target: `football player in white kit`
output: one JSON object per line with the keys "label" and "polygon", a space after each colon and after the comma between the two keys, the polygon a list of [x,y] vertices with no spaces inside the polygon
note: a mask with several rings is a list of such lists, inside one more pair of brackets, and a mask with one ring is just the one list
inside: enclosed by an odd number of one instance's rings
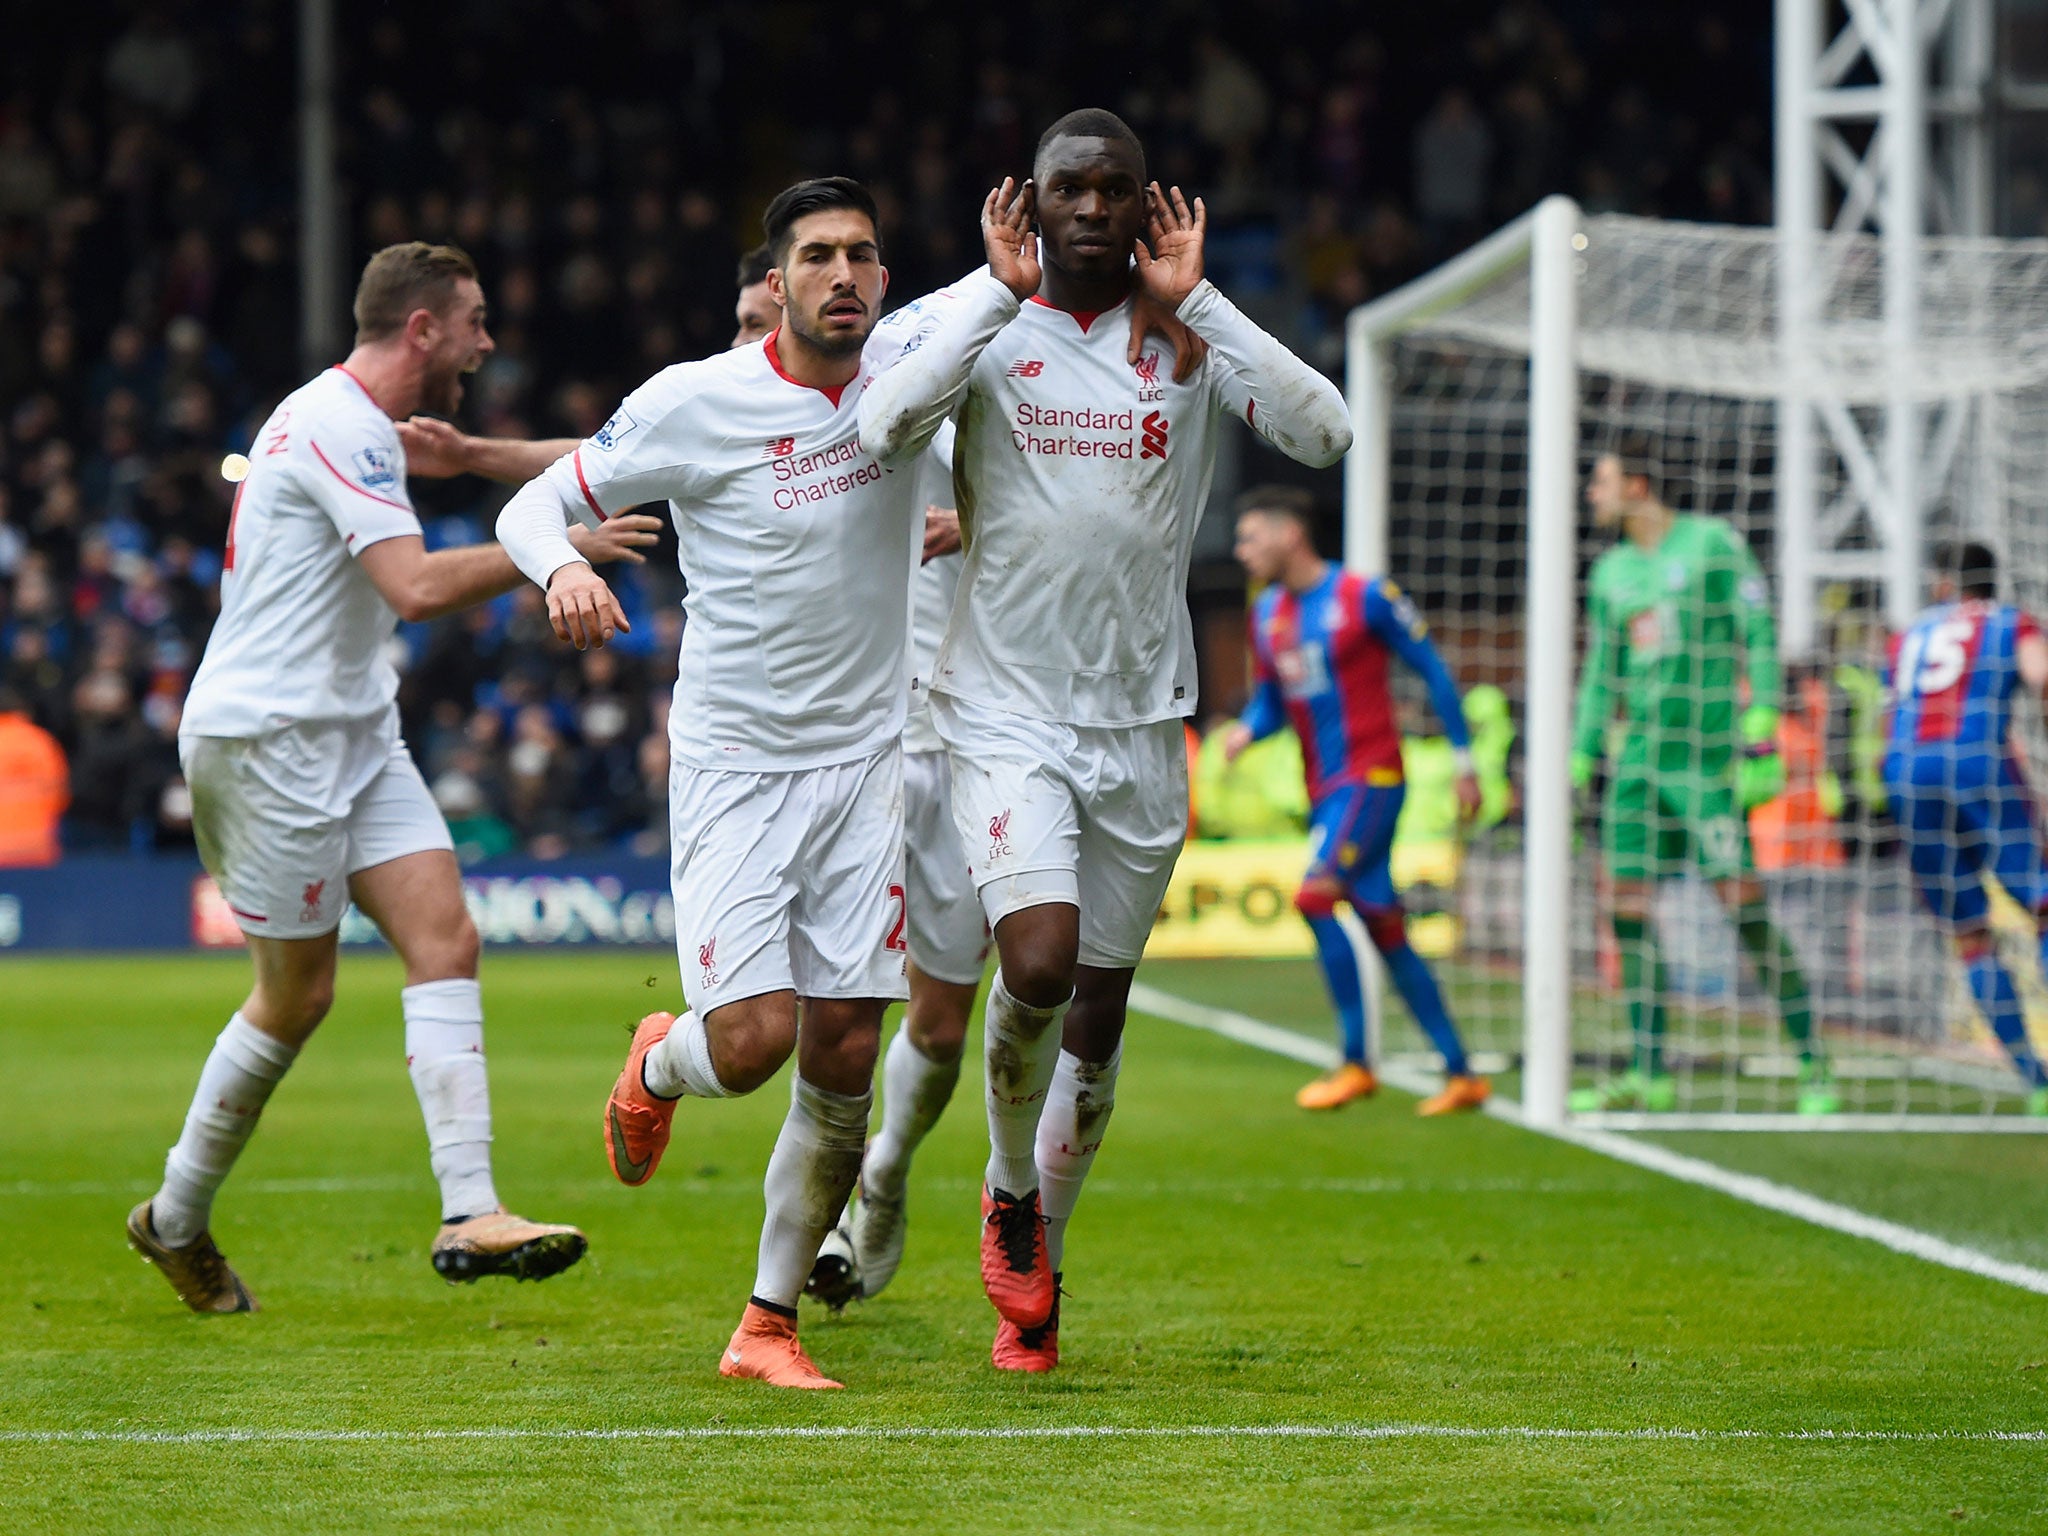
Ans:
{"label": "football player in white kit", "polygon": [[[948,418],[957,422],[955,483],[966,546],[965,573],[933,681],[932,721],[950,751],[954,811],[1000,956],[986,1014],[985,1052],[991,1152],[983,1198],[982,1277],[1000,1319],[991,1357],[999,1368],[1041,1372],[1057,1364],[1058,1290],[1066,1227],[1112,1111],[1129,987],[1186,831],[1187,795],[1183,719],[1195,710],[1196,674],[1185,586],[1193,535],[1206,499],[1222,417],[1234,414],[1291,457],[1319,467],[1336,463],[1352,439],[1340,391],[1245,317],[1201,276],[1205,210],[1146,183],[1142,146],[1115,114],[1090,109],[1063,117],[1040,139],[1032,182],[992,192],[982,214],[989,267],[926,303],[927,316],[861,400],[861,442],[886,465],[907,461]],[[1205,367],[1180,383],[1156,353],[1128,361],[1120,324],[1103,324],[1137,294],[1149,295],[1209,344]]]}
{"label": "football player in white kit", "polygon": [[874,1297],[888,1285],[902,1259],[908,1174],[912,1155],[944,1111],[957,1083],[967,1024],[985,964],[990,936],[970,876],[968,857],[951,816],[949,774],[943,746],[932,727],[927,706],[932,667],[963,568],[951,480],[951,425],[936,436],[916,465],[916,504],[923,509],[926,558],[914,582],[910,634],[911,701],[904,733],[905,869],[909,996],[902,1023],[882,1061],[883,1124],[864,1152],[857,1196],[822,1249],[805,1290],[836,1309],[855,1297]]}
{"label": "football player in white kit", "polygon": [[[397,732],[396,675],[384,649],[397,622],[443,615],[510,590],[523,578],[502,549],[487,545],[428,553],[406,491],[407,461],[395,422],[418,411],[452,412],[463,378],[491,349],[475,267],[460,250],[414,242],[381,250],[366,266],[356,297],[357,344],[348,359],[286,397],[261,428],[230,516],[220,610],[186,703],[179,742],[201,854],[247,938],[256,977],[251,992],[215,1042],[158,1192],[129,1215],[128,1238],[196,1312],[254,1311],[257,1305],[208,1232],[212,1202],[275,1086],[330,1008],[340,917],[351,896],[404,960],[406,1055],[424,1115],[444,1213],[432,1264],[451,1283],[497,1274],[538,1280],[573,1265],[587,1246],[576,1228],[534,1223],[502,1210],[493,1183],[476,936],[446,826]],[[642,517],[576,536],[585,559],[636,558],[659,524]]]}
{"label": "football player in white kit", "polygon": [[670,501],[689,596],[671,724],[670,812],[677,939],[690,1010],[643,1019],[607,1106],[603,1133],[614,1174],[637,1186],[656,1171],[680,1096],[724,1097],[756,1090],[796,1051],[791,1107],[767,1167],[766,1214],[753,1293],[720,1362],[720,1374],[800,1388],[834,1388],[797,1341],[796,1300],[860,1170],[882,1012],[906,993],[901,740],[907,696],[906,623],[921,520],[912,477],[887,471],[857,443],[857,401],[873,373],[867,353],[886,283],[871,197],[856,182],[833,178],[803,182],[777,195],[764,219],[774,262],[768,281],[785,319],[763,342],[665,370],[631,393],[603,429],[511,499],[497,529],[522,569],[545,589],[556,630],[579,647],[605,641],[621,619],[612,593],[561,533],[565,513],[606,514],[658,498]]}

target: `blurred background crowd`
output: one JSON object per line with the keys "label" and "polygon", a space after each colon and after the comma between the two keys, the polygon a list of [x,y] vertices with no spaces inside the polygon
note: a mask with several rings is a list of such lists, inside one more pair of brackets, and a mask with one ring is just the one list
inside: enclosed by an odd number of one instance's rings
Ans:
{"label": "blurred background crowd", "polygon": [[[729,342],[735,265],[773,191],[802,174],[853,173],[877,189],[898,299],[951,279],[978,261],[975,210],[988,185],[1026,168],[1040,127],[1076,104],[1117,108],[1145,137],[1154,174],[1208,198],[1211,273],[1240,303],[1333,374],[1341,369],[1342,317],[1557,189],[1596,209],[1757,223],[1769,218],[1769,30],[1735,4],[1670,7],[1617,0],[1446,0],[1428,7],[1166,0],[1136,8],[1053,0],[966,20],[938,1],[846,9],[796,0],[676,5],[663,0],[457,0],[431,11],[338,0],[348,271],[380,245],[412,238],[458,242],[481,264],[499,349],[470,387],[463,425],[496,435],[585,435],[648,373]],[[66,850],[145,850],[189,844],[189,812],[174,750],[181,700],[214,614],[230,492],[220,464],[309,372],[298,354],[293,7],[279,0],[77,3],[11,15],[0,88],[0,749],[41,752],[63,793]],[[467,856],[664,846],[665,717],[681,622],[672,549],[628,581],[635,632],[619,649],[580,657],[553,642],[531,589],[465,616],[402,630],[405,730]],[[485,537],[505,491],[466,480],[412,486],[433,546]],[[1242,677],[1205,679],[1207,708],[1235,708]]]}

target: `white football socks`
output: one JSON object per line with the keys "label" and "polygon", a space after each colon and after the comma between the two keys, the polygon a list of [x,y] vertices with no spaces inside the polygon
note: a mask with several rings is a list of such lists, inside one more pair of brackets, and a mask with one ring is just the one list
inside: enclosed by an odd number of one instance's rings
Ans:
{"label": "white football socks", "polygon": [[1072,998],[1049,1010],[1027,1007],[1008,992],[999,968],[991,984],[985,1015],[986,1102],[991,1148],[986,1177],[989,1187],[1021,1198],[1038,1186],[1035,1144],[1040,1114],[1060,1050],[1061,1024]]}
{"label": "white football socks", "polygon": [[817,1257],[820,1245],[839,1218],[860,1171],[873,1090],[852,1097],[809,1084],[799,1073],[793,1075],[791,1106],[769,1161],[764,1186],[766,1209],[753,1296],[757,1300],[793,1310]]}
{"label": "white football socks", "polygon": [[644,1086],[658,1097],[674,1099],[685,1094],[710,1098],[733,1096],[731,1091],[720,1082],[714,1068],[705,1025],[694,1011],[688,1011],[675,1021],[668,1034],[643,1057],[642,1077]]}
{"label": "white football socks", "polygon": [[1108,1063],[1089,1063],[1062,1049],[1037,1131],[1036,1155],[1042,1211],[1047,1220],[1046,1241],[1051,1268],[1056,1272],[1062,1269],[1065,1231],[1103,1138],[1113,1109],[1122,1051],[1120,1043]]}
{"label": "white football socks", "polygon": [[491,1123],[480,986],[475,979],[445,979],[408,986],[401,991],[407,1062],[427,1128],[432,1170],[440,1186],[443,1220],[490,1213],[499,1208],[490,1163]]}
{"label": "white football socks", "polygon": [[256,1126],[263,1107],[297,1054],[296,1048],[268,1036],[246,1022],[238,1010],[219,1034],[205,1063],[180,1137],[168,1154],[163,1185],[151,1201],[151,1222],[158,1237],[170,1247],[184,1247],[207,1229],[213,1199]]}
{"label": "white football socks", "polygon": [[863,1189],[892,1199],[902,1192],[914,1150],[940,1118],[955,1089],[962,1067],[958,1056],[949,1062],[936,1062],[919,1050],[906,1027],[899,1029],[885,1056],[883,1067],[884,1116],[880,1130],[869,1145],[862,1170]]}

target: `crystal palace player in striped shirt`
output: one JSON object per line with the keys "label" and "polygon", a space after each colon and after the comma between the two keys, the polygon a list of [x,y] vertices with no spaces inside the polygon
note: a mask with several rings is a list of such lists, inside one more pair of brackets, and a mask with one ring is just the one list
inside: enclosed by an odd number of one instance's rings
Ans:
{"label": "crystal palace player in striped shirt", "polygon": [[1239,500],[1236,554],[1254,581],[1264,585],[1250,620],[1256,679],[1253,697],[1225,743],[1229,758],[1291,723],[1301,741],[1311,803],[1311,862],[1295,901],[1312,930],[1342,1029],[1344,1061],[1333,1073],[1303,1087],[1296,1100],[1303,1108],[1328,1109],[1372,1093],[1377,1085],[1367,1061],[1364,1000],[1356,953],[1334,910],[1347,901],[1358,915],[1415,1019],[1445,1059],[1446,1088],[1417,1107],[1424,1116],[1478,1108],[1490,1094],[1488,1081],[1473,1074],[1434,977],[1409,940],[1389,861],[1405,792],[1398,713],[1389,686],[1389,662],[1396,656],[1421,676],[1458,758],[1457,792],[1461,814],[1476,813],[1481,799],[1459,693],[1413,605],[1391,581],[1342,569],[1318,556],[1311,538],[1312,497],[1298,488],[1276,486],[1251,491]]}
{"label": "crystal palace player in striped shirt", "polygon": [[2029,1089],[2029,1112],[2048,1116],[2048,1071],[2031,1047],[2013,980],[1999,959],[1980,873],[1988,864],[2003,888],[2039,922],[2048,906],[2048,884],[2032,796],[2008,749],[2012,699],[2023,688],[2038,699],[2048,687],[2048,641],[2028,614],[1998,601],[1995,556],[1986,545],[1968,541],[1941,552],[1935,584],[1936,600],[1895,643],[1891,683],[1895,705],[1884,772],[1894,818],[1903,830],[1914,872],[1928,907],[1952,932],[1975,998]]}

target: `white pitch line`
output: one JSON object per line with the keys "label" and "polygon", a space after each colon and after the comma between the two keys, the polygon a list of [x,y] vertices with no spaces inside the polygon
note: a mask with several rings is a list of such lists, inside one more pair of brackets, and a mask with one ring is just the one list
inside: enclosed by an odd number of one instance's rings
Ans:
{"label": "white pitch line", "polygon": [[[2048,1271],[2012,1261],[1755,1176],[1735,1172],[1705,1161],[1604,1130],[1526,1126],[1517,1107],[1497,1100],[1488,1103],[1486,1113],[1585,1149],[1825,1228],[1872,1241],[1902,1254],[2048,1296]],[[1202,1005],[1142,984],[1133,984],[1130,1003],[1139,1010],[1314,1065],[1334,1066],[1339,1054],[1333,1047],[1235,1012]],[[1427,1094],[1435,1084],[1420,1073],[1388,1066],[1379,1075],[1400,1091]]]}
{"label": "white pitch line", "polygon": [[477,1441],[923,1441],[1187,1439],[1391,1441],[1410,1440],[1503,1441],[1839,1443],[1846,1444],[1939,1443],[2030,1444],[2048,1442],[2048,1430],[1787,1430],[1424,1425],[1284,1425],[1224,1426],[803,1426],[493,1427],[462,1429],[394,1429],[0,1430],[0,1444],[216,1445],[221,1444],[394,1444]]}

